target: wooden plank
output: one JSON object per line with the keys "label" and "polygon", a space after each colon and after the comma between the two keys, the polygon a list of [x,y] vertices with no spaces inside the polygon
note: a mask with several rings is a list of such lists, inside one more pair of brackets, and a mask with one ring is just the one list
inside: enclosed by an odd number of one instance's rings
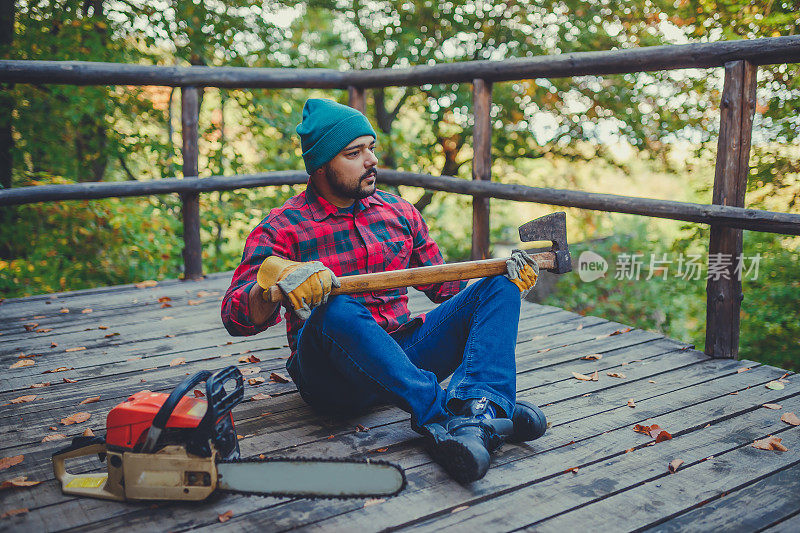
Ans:
{"label": "wooden plank", "polygon": [[800,530],[800,512],[799,512],[775,524],[771,524],[765,528],[758,531],[765,533],[795,533]]}
{"label": "wooden plank", "polygon": [[800,511],[800,463],[781,470],[751,484],[734,490],[711,502],[703,502],[693,509],[680,515],[661,519],[643,531],[675,532],[691,530],[718,531],[734,528],[743,531],[757,531],[766,524],[780,523]]}
{"label": "wooden plank", "polygon": [[584,52],[490,61],[472,61],[435,65],[421,65],[403,69],[387,68],[344,72],[332,69],[295,69],[277,68],[125,65],[110,63],[74,61],[30,61],[0,60],[0,82],[48,84],[99,85],[117,84],[130,85],[200,86],[238,88],[320,88],[345,89],[351,85],[360,87],[413,86],[428,84],[467,82],[479,78],[495,81],[637,72],[642,71],[716,67],[735,59],[749,60],[757,64],[800,62],[800,36],[783,36],[768,38],[646,47],[608,51]]}
{"label": "wooden plank", "polygon": [[[756,102],[757,66],[744,61],[734,61],[725,64],[725,79],[721,103],[721,118],[713,193],[713,204],[743,207],[749,171],[749,160],[753,118]],[[742,229],[711,225],[709,255],[709,268],[707,284],[707,320],[705,350],[708,355],[715,357],[736,358],[738,354],[740,313],[742,294],[741,271],[739,267],[743,250]]]}
{"label": "wooden plank", "polygon": [[[181,88],[181,108],[183,171],[184,179],[196,179],[198,175],[198,124],[200,107],[199,90],[196,86],[186,86]],[[181,193],[182,201],[184,278],[190,280],[202,278],[202,247],[200,235],[199,193]]]}
{"label": "wooden plank", "polygon": [[[491,154],[492,132],[491,116],[492,98],[492,83],[483,79],[474,79],[473,84],[473,144],[472,177],[473,181],[491,181]],[[489,198],[485,196],[473,196],[472,238],[471,260],[490,259],[490,239]]]}

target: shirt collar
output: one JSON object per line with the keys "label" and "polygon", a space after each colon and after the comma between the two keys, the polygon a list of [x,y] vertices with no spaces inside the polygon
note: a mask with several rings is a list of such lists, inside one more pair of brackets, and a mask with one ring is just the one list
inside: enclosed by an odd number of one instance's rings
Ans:
{"label": "shirt collar", "polygon": [[[338,207],[331,203],[320,194],[316,190],[311,179],[309,179],[305,193],[306,205],[307,205],[311,216],[315,221],[319,222],[332,215],[339,214],[340,212]],[[356,209],[356,213],[365,209],[372,205],[382,205],[383,201],[379,197],[377,192],[366,198],[356,201],[361,205]]]}

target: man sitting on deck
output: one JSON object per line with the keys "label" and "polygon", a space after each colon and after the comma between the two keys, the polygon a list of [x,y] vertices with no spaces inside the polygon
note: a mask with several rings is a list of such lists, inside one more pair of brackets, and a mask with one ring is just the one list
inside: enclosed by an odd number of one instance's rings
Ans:
{"label": "man sitting on deck", "polygon": [[[302,123],[297,127],[309,180],[306,190],[272,211],[248,236],[240,266],[236,270],[222,305],[222,322],[232,335],[255,335],[280,321],[279,305],[269,301],[267,288],[277,284],[285,295],[287,333],[291,354],[286,366],[303,399],[320,413],[353,416],[377,404],[391,403],[409,412],[413,429],[427,437],[431,456],[461,483],[483,478],[489,466],[489,455],[505,441],[520,442],[539,438],[546,430],[545,416],[536,406],[516,401],[515,349],[521,298],[536,282],[538,267],[526,253],[516,250],[509,261],[511,275],[484,278],[466,287],[466,282],[450,282],[416,287],[439,305],[432,312],[410,319],[405,289],[328,297],[339,276],[443,264],[443,258],[420,213],[404,199],[376,189],[375,132],[365,116],[352,108],[324,99],[309,99],[304,106]],[[453,375],[445,391],[439,383]]]}

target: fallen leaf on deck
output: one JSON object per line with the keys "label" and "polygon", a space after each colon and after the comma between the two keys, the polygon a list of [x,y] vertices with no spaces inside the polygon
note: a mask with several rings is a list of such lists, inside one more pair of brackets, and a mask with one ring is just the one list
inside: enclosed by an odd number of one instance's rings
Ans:
{"label": "fallen leaf on deck", "polygon": [[180,358],[176,358],[170,361],[169,366],[176,366],[186,364],[186,362],[185,358],[181,357]]}
{"label": "fallen leaf on deck", "polygon": [[28,513],[30,509],[26,508],[15,508],[17,509],[12,509],[1,514],[0,518],[6,518],[22,514]]}
{"label": "fallen leaf on deck", "polygon": [[358,432],[368,432],[369,430],[370,429],[361,424],[358,424],[355,429],[357,433]]}
{"label": "fallen leaf on deck", "polygon": [[251,356],[247,357],[247,361],[251,363],[256,363],[261,361],[262,360],[254,355],[249,355]]}
{"label": "fallen leaf on deck", "polygon": [[800,425],[800,418],[793,412],[784,413],[781,417],[781,421],[791,425],[796,426]]}
{"label": "fallen leaf on deck", "polygon": [[366,500],[363,506],[365,508],[374,505],[382,503],[386,501],[386,499],[382,498],[374,498]]}
{"label": "fallen leaf on deck", "polygon": [[261,368],[256,366],[256,367],[243,368],[241,371],[242,375],[251,375],[259,373],[261,370]]}
{"label": "fallen leaf on deck", "polygon": [[93,311],[94,310],[90,308],[86,308],[82,310],[81,313],[84,314],[92,313]]}
{"label": "fallen leaf on deck", "polygon": [[379,448],[374,451],[381,453],[386,453],[384,452],[388,451],[388,448]]}
{"label": "fallen leaf on deck", "polygon": [[632,331],[633,328],[632,327],[628,327],[623,329],[617,330],[611,333],[609,336],[613,336],[625,333]]}
{"label": "fallen leaf on deck", "polygon": [[783,407],[779,404],[767,403],[768,404],[763,404],[762,407],[775,410],[779,410]]}
{"label": "fallen leaf on deck", "polygon": [[30,388],[41,388],[46,387],[51,385],[51,382],[44,382],[40,383],[37,383],[30,386]]}
{"label": "fallen leaf on deck", "polygon": [[70,312],[68,308],[63,308],[59,310],[59,313],[68,313]]}
{"label": "fallen leaf on deck", "polygon": [[572,467],[574,468],[569,468],[564,471],[564,473],[566,473],[570,472],[574,474],[577,474],[579,470],[579,468],[577,467]]}
{"label": "fallen leaf on deck", "polygon": [[193,392],[195,398],[202,398],[206,396],[205,393],[204,393],[199,390],[194,389]]}
{"label": "fallen leaf on deck", "polygon": [[611,372],[607,372],[607,375],[611,377],[622,378],[626,378],[626,375],[623,373]]}
{"label": "fallen leaf on deck", "polygon": [[51,329],[53,328],[40,328],[35,331],[38,333],[47,333],[53,330]]}
{"label": "fallen leaf on deck", "polygon": [[250,396],[250,400],[255,401],[271,398],[271,396],[267,394],[262,393],[258,393],[251,397]]}
{"label": "fallen leaf on deck", "polygon": [[100,396],[94,396],[96,397],[91,397],[87,398],[80,402],[80,404],[88,404],[92,403],[99,402],[100,398]]}
{"label": "fallen leaf on deck", "polygon": [[656,383],[656,381],[654,380],[648,380],[649,383]]}
{"label": "fallen leaf on deck", "polygon": [[265,378],[261,377],[257,377],[253,378],[249,378],[248,380],[248,384],[252,386],[255,386],[261,384],[265,382]]}
{"label": "fallen leaf on deck", "polygon": [[675,459],[668,464],[668,470],[670,474],[675,473],[684,462],[683,460],[679,459]]}
{"label": "fallen leaf on deck", "polygon": [[575,372],[571,372],[573,376],[574,377],[579,380],[584,381],[592,381],[592,377],[579,373]]}
{"label": "fallen leaf on deck", "polygon": [[163,303],[171,301],[171,298],[167,296],[161,296],[163,297],[159,297],[158,300],[159,303]]}
{"label": "fallen leaf on deck", "polygon": [[94,432],[89,428],[86,428],[82,434],[82,436],[87,437],[95,436]]}
{"label": "fallen leaf on deck", "polygon": [[8,368],[13,369],[25,367],[32,366],[36,363],[31,359],[21,359],[13,364]]}
{"label": "fallen leaf on deck", "polygon": [[633,398],[630,398],[627,403],[628,406],[632,408],[635,408],[635,402]]}
{"label": "fallen leaf on deck", "polygon": [[590,377],[592,381],[598,381],[599,379],[599,375],[597,369],[596,371],[592,373]]}
{"label": "fallen leaf on deck", "polygon": [[67,436],[64,434],[55,433],[57,434],[50,434],[44,437],[41,442],[47,442],[59,440],[67,439]]}
{"label": "fallen leaf on deck", "polygon": [[581,359],[586,360],[598,360],[602,359],[602,354],[593,354],[582,357]]}
{"label": "fallen leaf on deck", "polygon": [[785,388],[784,384],[777,381],[771,381],[765,385],[765,387],[774,390],[781,390]]}
{"label": "fallen leaf on deck", "polygon": [[199,305],[203,303],[203,300],[195,300],[189,299],[187,302],[188,305],[193,306]]}
{"label": "fallen leaf on deck", "polygon": [[99,328],[97,329],[103,330],[107,330],[109,326],[101,325],[97,327]]}
{"label": "fallen leaf on deck", "polygon": [[743,373],[743,372],[751,370],[751,368],[741,368],[737,369],[737,374],[739,373]]}
{"label": "fallen leaf on deck", "polygon": [[788,451],[788,448],[781,444],[782,439],[774,436],[768,436],[767,438],[755,441],[751,446],[758,449],[767,450],[783,451],[782,452]]}
{"label": "fallen leaf on deck", "polygon": [[469,505],[463,505],[458,507],[457,507],[452,510],[451,510],[450,514],[456,513],[467,509],[469,508]]}
{"label": "fallen leaf on deck", "polygon": [[53,342],[52,341],[50,347],[53,348],[57,347],[58,345],[57,343]]}
{"label": "fallen leaf on deck", "polygon": [[582,324],[581,324],[576,327],[576,331],[579,330],[583,329],[584,325]]}
{"label": "fallen leaf on deck", "polygon": [[65,351],[66,352],[74,352],[79,351],[86,350],[86,347],[84,346],[80,346],[78,347],[67,348]]}
{"label": "fallen leaf on deck", "polygon": [[37,398],[37,395],[24,395],[11,400],[9,404],[16,404],[25,403],[33,401]]}
{"label": "fallen leaf on deck", "polygon": [[63,378],[63,382],[66,383],[77,383],[77,381],[69,378]]}
{"label": "fallen leaf on deck", "polygon": [[37,328],[39,324],[37,323],[31,323],[27,324],[24,324],[23,326],[26,331],[30,332]]}
{"label": "fallen leaf on deck", "polygon": [[635,432],[637,432],[648,435],[652,438],[656,439],[655,442],[660,442],[671,439],[673,436],[666,431],[662,429],[659,425],[655,424],[648,426],[644,426],[637,423],[633,428]]}
{"label": "fallen leaf on deck", "polygon": [[16,456],[0,458],[0,471],[1,471],[16,465],[22,462],[24,458],[24,455],[16,455]]}
{"label": "fallen leaf on deck", "polygon": [[168,338],[173,338],[176,336],[173,334],[166,334],[165,337]]}
{"label": "fallen leaf on deck", "polygon": [[50,370],[45,371],[42,373],[56,373],[70,370],[74,370],[74,368],[70,367],[58,367],[58,368]]}
{"label": "fallen leaf on deck", "polygon": [[164,320],[169,320],[175,318],[171,316],[164,316],[160,319],[163,321]]}
{"label": "fallen leaf on deck", "polygon": [[223,523],[228,521],[229,520],[233,517],[233,511],[229,510],[224,513],[218,515],[218,518],[219,522]]}
{"label": "fallen leaf on deck", "polygon": [[41,481],[28,481],[26,476],[19,476],[2,482],[0,485],[0,489],[17,488],[25,488],[37,485],[41,483]]}
{"label": "fallen leaf on deck", "polygon": [[61,425],[69,425],[82,423],[88,420],[91,416],[91,414],[87,412],[79,412],[68,416],[68,417],[61,419]]}
{"label": "fallen leaf on deck", "polygon": [[153,280],[144,280],[146,281],[139,282],[134,284],[136,288],[140,288],[140,289],[153,287],[157,286],[157,281]]}
{"label": "fallen leaf on deck", "polygon": [[276,372],[272,372],[270,375],[270,380],[277,383],[289,383],[291,380],[287,377],[282,374]]}
{"label": "fallen leaf on deck", "polygon": [[169,303],[165,303],[167,302],[160,304],[160,308],[169,308],[173,306]]}
{"label": "fallen leaf on deck", "polygon": [[119,336],[121,334],[117,332],[113,332],[115,333],[111,333],[104,335],[104,338],[110,338],[115,336]]}

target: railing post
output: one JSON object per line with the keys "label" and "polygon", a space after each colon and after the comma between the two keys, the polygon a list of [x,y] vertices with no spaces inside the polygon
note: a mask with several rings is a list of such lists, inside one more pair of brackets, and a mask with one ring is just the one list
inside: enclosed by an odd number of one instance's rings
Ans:
{"label": "railing post", "polygon": [[[483,79],[473,79],[473,113],[474,117],[473,138],[473,155],[472,176],[473,180],[491,180],[491,153],[492,131],[491,123],[492,83]],[[473,225],[471,259],[476,260],[489,258],[490,237],[489,232],[489,197],[475,195],[473,199]]]}
{"label": "railing post", "polygon": [[[202,278],[202,249],[200,237],[199,199],[199,193],[181,193],[183,222],[183,231],[184,247],[183,251],[184,267],[184,279],[189,280]],[[196,178],[198,174],[198,130],[199,108],[199,92],[198,87],[181,87],[181,108],[183,171],[184,178]]]}
{"label": "railing post", "polygon": [[[721,102],[721,118],[712,202],[716,204],[739,207],[743,207],[747,182],[753,118],[755,109],[756,97],[757,66],[749,62],[740,60],[726,63],[723,92]],[[741,258],[743,247],[742,230],[729,227],[711,224],[709,254],[709,266],[715,262],[715,275],[709,275],[707,282],[707,313],[705,354],[717,358],[738,358],[740,315],[742,295],[741,270],[736,267]]]}
{"label": "railing post", "polygon": [[366,106],[365,89],[360,87],[350,86],[348,88],[349,102],[349,106],[359,111],[363,114],[366,114]]}

